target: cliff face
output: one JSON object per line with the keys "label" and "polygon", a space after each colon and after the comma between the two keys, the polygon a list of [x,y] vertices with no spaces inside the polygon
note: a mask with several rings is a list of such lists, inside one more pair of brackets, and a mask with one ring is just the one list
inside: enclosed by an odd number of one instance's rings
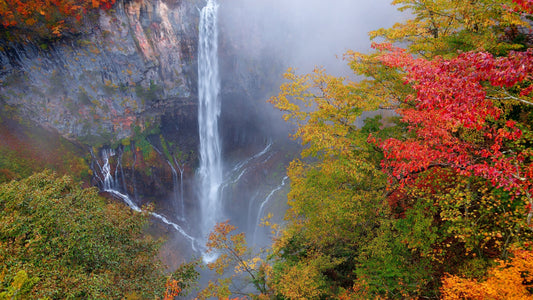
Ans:
{"label": "cliff face", "polygon": [[150,125],[165,111],[174,111],[180,108],[195,105],[197,29],[198,11],[196,1],[178,0],[135,0],[117,2],[113,10],[101,12],[97,23],[87,24],[85,32],[78,37],[50,44],[29,43],[25,45],[0,44],[0,102],[17,107],[20,114],[46,127],[56,128],[62,135],[90,143],[114,141],[131,136],[136,126],[141,130]]}

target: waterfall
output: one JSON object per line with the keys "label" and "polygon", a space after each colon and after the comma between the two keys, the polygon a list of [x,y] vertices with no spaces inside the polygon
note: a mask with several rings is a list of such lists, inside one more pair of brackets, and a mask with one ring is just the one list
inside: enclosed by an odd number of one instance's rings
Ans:
{"label": "waterfall", "polygon": [[220,84],[218,65],[217,45],[218,41],[217,20],[218,5],[215,0],[208,0],[206,5],[201,11],[199,30],[198,78],[199,106],[198,117],[200,146],[199,191],[201,210],[201,234],[206,237],[222,214],[219,191],[222,179],[221,145],[218,124],[221,107],[219,96]]}
{"label": "waterfall", "polygon": [[[269,141],[268,145],[260,152],[235,165],[225,176],[226,180],[222,184],[220,191],[222,195],[225,189],[229,186],[237,183],[248,170],[247,165],[254,160],[259,158],[266,154],[270,149],[272,145],[272,141]],[[267,162],[268,158],[267,159],[262,162]],[[237,176],[234,175],[239,172]]]}
{"label": "waterfall", "polygon": [[[120,192],[117,182],[118,182],[117,178],[113,177],[110,161],[110,157],[115,156],[115,151],[111,149],[104,149],[102,152],[102,159],[104,164],[101,167],[97,160],[96,161],[100,169],[100,172],[103,177],[103,190],[109,193],[115,197],[124,201],[133,211],[142,212],[142,209],[136,204],[132,200],[128,195]],[[170,226],[191,242],[191,247],[193,251],[197,251],[197,242],[195,238],[188,234],[176,223],[172,222],[162,215],[154,212],[150,212],[151,215],[162,222]],[[118,174],[118,170],[121,168],[120,163],[120,159],[119,157],[115,171],[115,175]]]}
{"label": "waterfall", "polygon": [[253,236],[253,244],[255,245],[256,243],[257,231],[260,226],[261,220],[264,214],[264,209],[266,204],[269,202],[273,195],[283,188],[285,186],[286,182],[289,178],[290,177],[286,176],[282,179],[282,182],[275,188],[271,191],[260,205],[255,224]]}
{"label": "waterfall", "polygon": [[287,179],[288,181],[288,176],[285,176],[282,180],[281,184],[279,185],[270,192],[265,199],[261,204],[257,215],[256,225],[255,228],[259,227],[261,218],[263,215],[264,206],[266,205],[274,194],[285,186],[286,182]]}
{"label": "waterfall", "polygon": [[115,154],[114,150],[110,149],[104,149],[102,152],[102,157],[104,161],[104,164],[102,168],[102,173],[104,177],[103,184],[103,190],[107,191],[112,189],[116,187],[115,181],[111,173],[111,167],[109,161],[110,157],[115,155]]}
{"label": "waterfall", "polygon": [[173,154],[173,158],[174,162],[180,173],[180,195],[179,199],[180,211],[180,218],[185,221],[185,213],[184,194],[183,175],[184,169],[182,164],[181,166],[178,162],[178,161],[174,155]]}

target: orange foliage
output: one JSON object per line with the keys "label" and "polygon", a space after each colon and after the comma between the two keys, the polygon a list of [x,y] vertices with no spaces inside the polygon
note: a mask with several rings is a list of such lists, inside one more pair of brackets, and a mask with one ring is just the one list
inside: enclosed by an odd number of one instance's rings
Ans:
{"label": "orange foliage", "polygon": [[486,280],[482,282],[472,279],[466,279],[451,275],[443,279],[443,286],[441,287],[442,299],[517,299],[533,299],[533,295],[531,292],[533,288],[533,250],[513,250],[514,258],[508,262],[500,261],[499,265],[490,269]]}
{"label": "orange foliage", "polygon": [[79,24],[83,16],[87,14],[89,10],[100,8],[101,9],[110,9],[116,0],[34,0],[30,1],[22,0],[0,0],[0,25],[7,29],[16,29],[33,32],[33,34],[42,37],[60,37],[69,27],[71,31],[76,31],[72,25]]}
{"label": "orange foliage", "polygon": [[172,300],[180,294],[182,290],[180,286],[179,285],[180,281],[170,278],[166,281],[165,287],[166,289],[165,292],[163,300]]}

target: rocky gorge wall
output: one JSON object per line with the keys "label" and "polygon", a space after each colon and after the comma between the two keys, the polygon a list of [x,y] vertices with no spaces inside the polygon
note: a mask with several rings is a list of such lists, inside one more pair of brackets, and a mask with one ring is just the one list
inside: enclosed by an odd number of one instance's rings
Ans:
{"label": "rocky gorge wall", "polygon": [[133,0],[117,2],[112,10],[100,12],[97,23],[87,24],[84,32],[78,36],[51,43],[36,42],[19,45],[2,44],[0,54],[0,99],[4,103],[18,108],[20,114],[44,126],[56,129],[64,136],[92,143],[123,139],[132,135],[136,125],[142,130],[151,124],[162,111],[177,110],[182,106],[195,105],[197,29],[198,14],[196,1]]}
{"label": "rocky gorge wall", "polygon": [[[176,199],[176,169],[181,168],[181,179],[190,184],[179,184],[187,187],[189,196],[196,162],[197,134],[197,30],[200,0],[118,0],[111,10],[99,12],[98,16],[85,23],[81,33],[54,41],[29,41],[23,44],[0,40],[0,108],[23,122],[57,132],[86,151],[85,158],[92,171],[91,184],[102,188],[103,149],[113,149],[116,154],[110,159],[111,171],[117,175],[117,185],[121,191],[131,196],[139,205],[154,201],[158,211],[165,210],[172,216],[176,215],[173,203]],[[57,157],[65,156],[58,147]]]}

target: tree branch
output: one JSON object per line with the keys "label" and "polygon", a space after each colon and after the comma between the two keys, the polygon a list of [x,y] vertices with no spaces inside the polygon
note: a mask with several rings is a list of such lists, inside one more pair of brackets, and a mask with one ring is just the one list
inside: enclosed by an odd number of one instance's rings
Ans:
{"label": "tree branch", "polygon": [[531,102],[521,98],[513,96],[506,91],[502,91],[504,94],[505,92],[506,97],[491,97],[487,96],[488,99],[499,100],[508,100],[510,99],[518,101],[523,103],[529,105],[533,106],[533,102]]}

